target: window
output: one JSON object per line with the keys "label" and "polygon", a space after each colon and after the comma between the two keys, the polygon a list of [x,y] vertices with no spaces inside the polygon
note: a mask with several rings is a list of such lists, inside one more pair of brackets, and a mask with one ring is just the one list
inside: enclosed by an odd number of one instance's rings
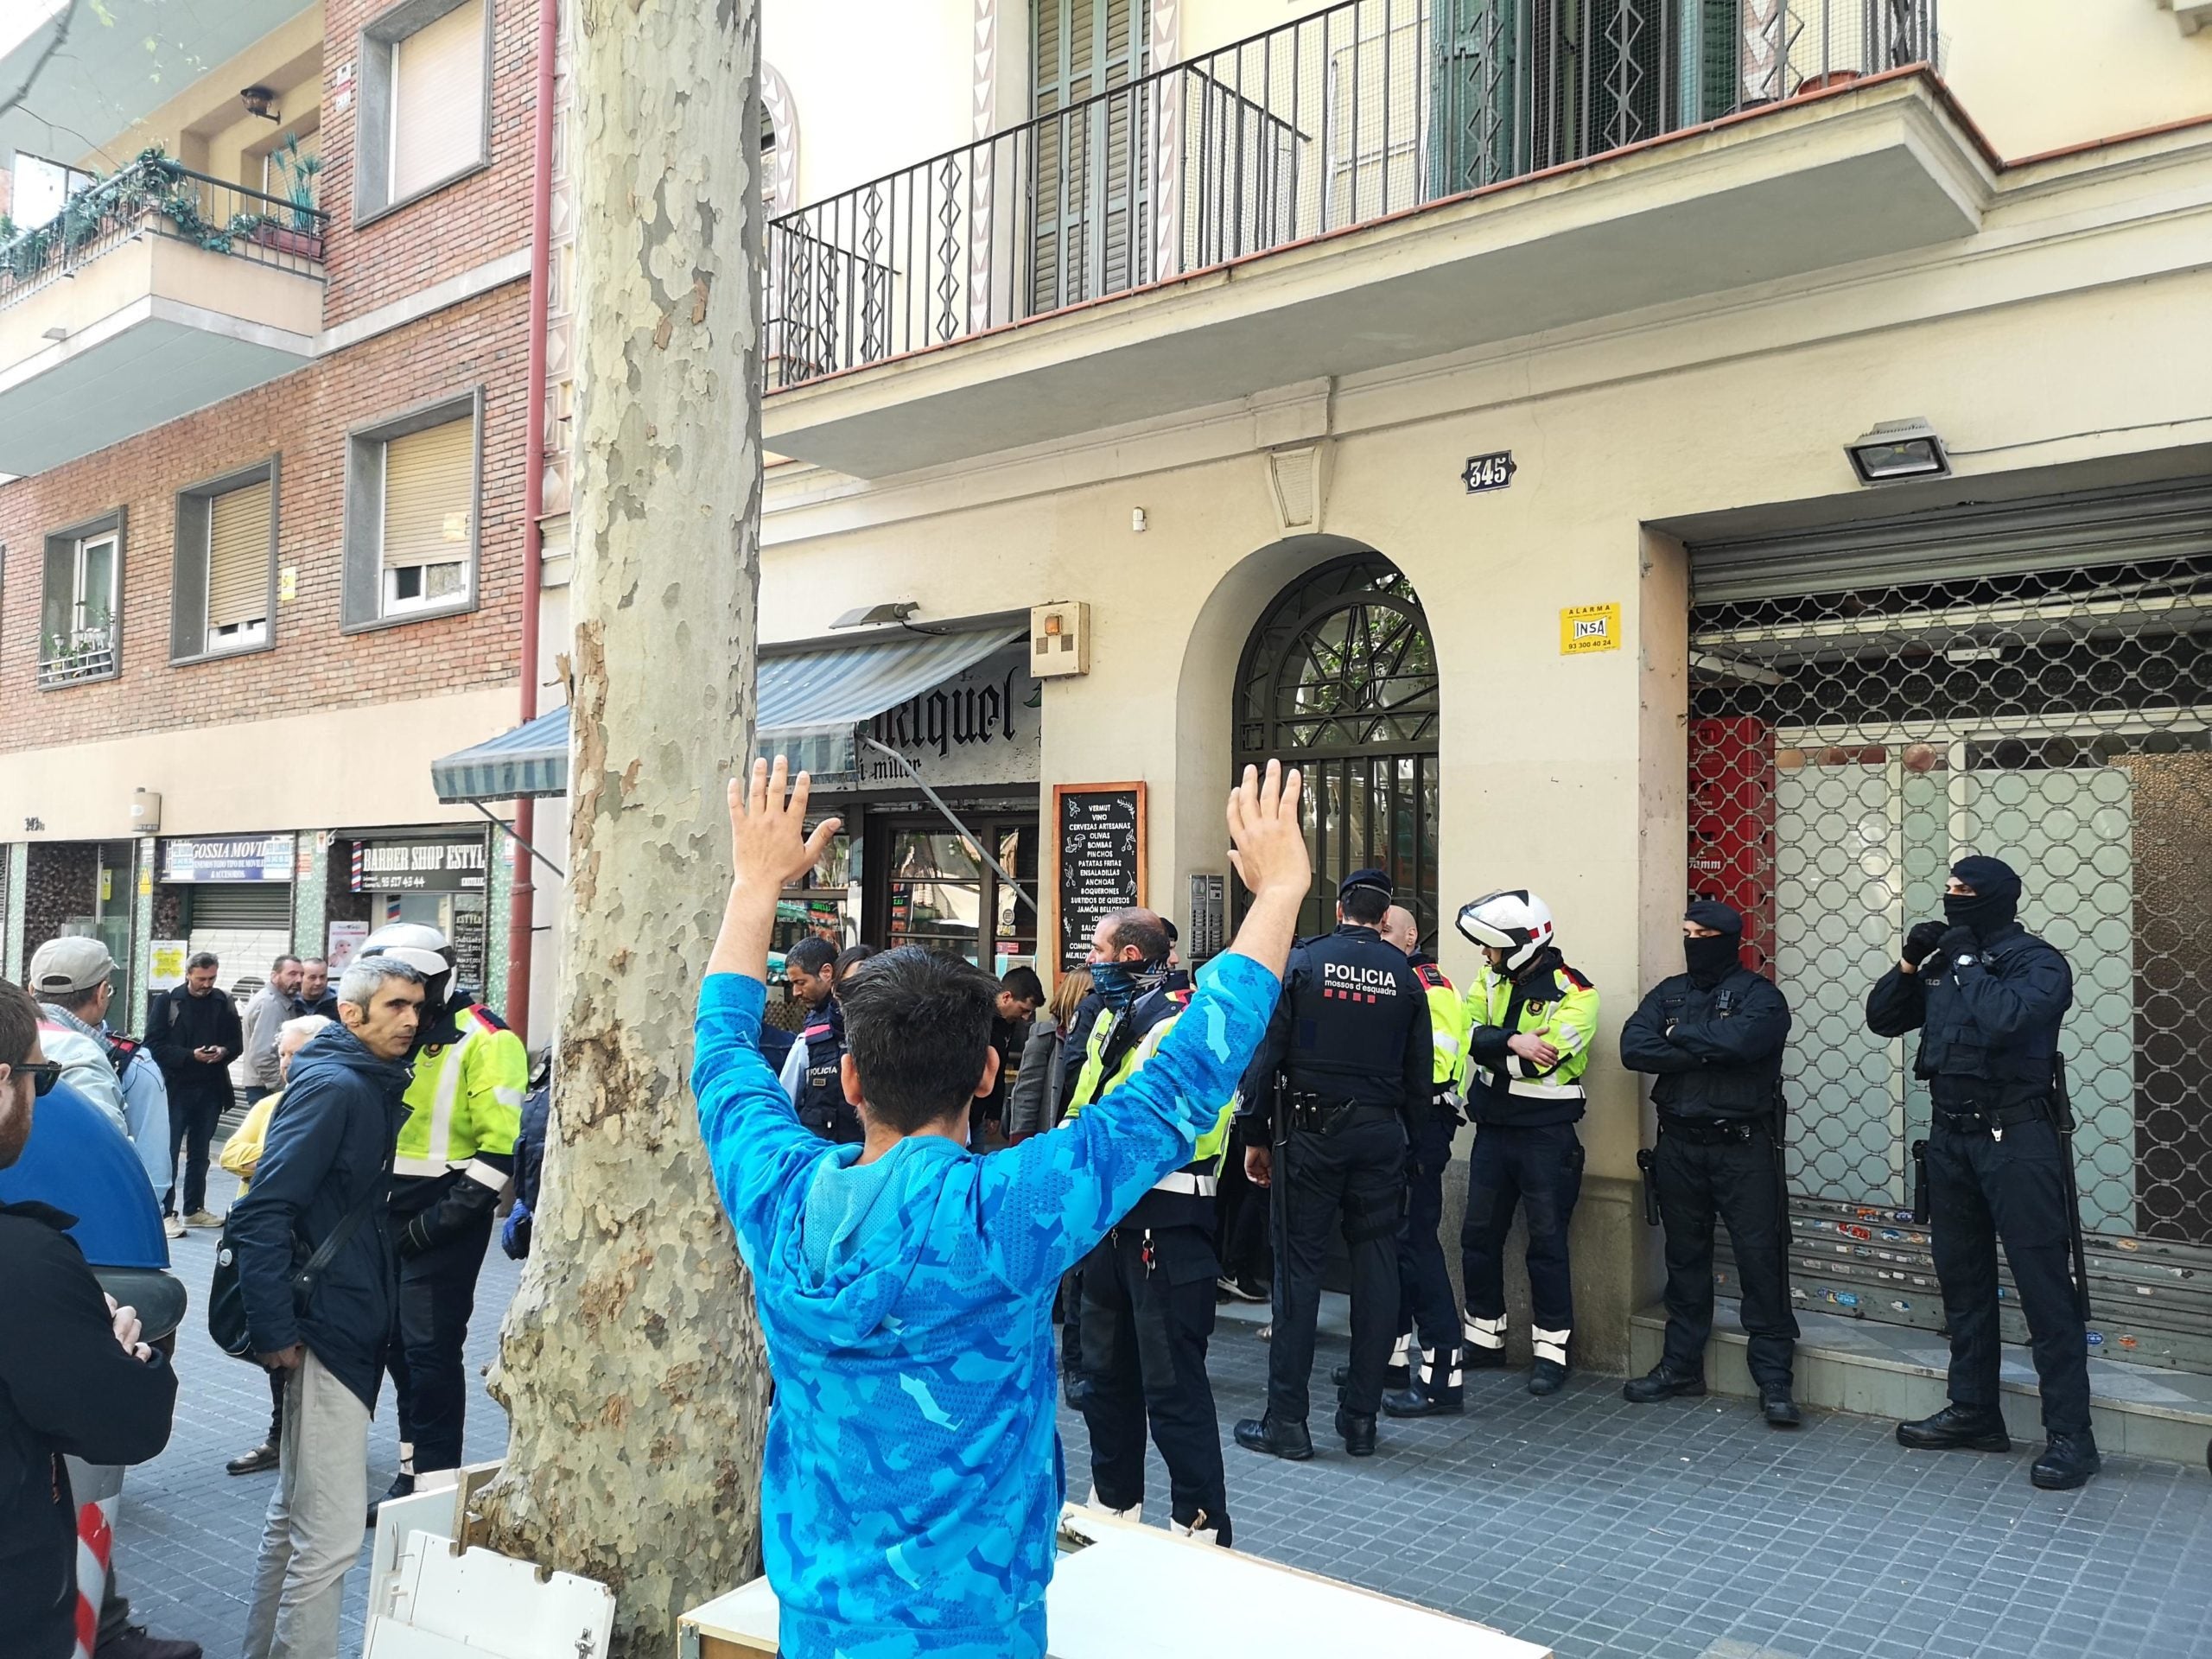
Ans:
{"label": "window", "polygon": [[181,662],[266,646],[273,642],[273,606],[277,557],[277,467],[274,459],[178,493],[173,559],[171,661]]}
{"label": "window", "polygon": [[481,419],[480,393],[430,405],[354,433],[350,439],[346,486],[344,626],[349,631],[472,607],[479,535],[477,501]]}
{"label": "window", "polygon": [[357,223],[409,202],[483,165],[488,161],[489,0],[402,0],[363,30],[360,52],[361,81],[354,207]]}
{"label": "window", "polygon": [[38,677],[41,686],[59,686],[112,677],[118,673],[118,618],[124,524],[122,512],[47,537]]}

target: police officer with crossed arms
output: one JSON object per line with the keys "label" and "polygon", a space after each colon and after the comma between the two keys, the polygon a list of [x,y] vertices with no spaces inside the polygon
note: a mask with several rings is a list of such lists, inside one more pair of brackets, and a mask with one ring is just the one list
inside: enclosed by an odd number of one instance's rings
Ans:
{"label": "police officer with crossed arms", "polygon": [[1661,982],[1643,1000],[1623,1029],[1619,1049],[1626,1069],[1651,1074],[1660,1135],[1649,1167],[1665,1237],[1667,1325],[1662,1360],[1649,1374],[1628,1381],[1623,1395],[1634,1404],[1706,1394],[1703,1362],[1714,1315],[1713,1244],[1716,1217],[1727,1225],[1741,1284],[1741,1320],[1748,1338],[1748,1365],[1769,1425],[1792,1428],[1802,1421],[1792,1396],[1794,1343],[1798,1334],[1787,1281],[1788,1227],[1782,1176],[1781,1069],[1792,1016],[1781,990],[1740,962],[1743,918],[1726,904],[1700,899],[1688,906],[1683,925],[1686,972]]}
{"label": "police officer with crossed arms", "polygon": [[1866,1005],[1869,1028],[1883,1038],[1922,1032],[1914,1073],[1929,1084],[1932,1124],[1924,1154],[1932,1249],[1951,1340],[1948,1405],[1930,1418],[1898,1424],[1896,1438],[1908,1448],[2009,1452],[2012,1443],[1999,1406],[1998,1243],[2001,1240],[2029,1330],[2048,1445],[2030,1471],[2035,1487],[2060,1491],[2082,1486],[2101,1466],[2091,1428],[2085,1315],[2069,1261],[2078,1218],[2056,1058],[2060,1027],[2072,1001],[2071,970],[2063,954],[2017,922],[2022,881],[2007,863],[1991,856],[1967,856],[1952,867],[1942,922],[1924,921],[1910,931],[1900,961],[1873,986]]}
{"label": "police officer with crossed arms", "polygon": [[1299,1461],[1314,1455],[1306,1419],[1315,1330],[1328,1236],[1341,1220],[1351,1270],[1351,1360],[1334,1423],[1351,1456],[1372,1455],[1387,1365],[1398,1325],[1398,1251],[1410,1113],[1429,1107],[1433,1049],[1425,987],[1405,956],[1378,932],[1393,896],[1390,877],[1379,868],[1354,871],[1339,886],[1337,931],[1294,948],[1269,1029],[1245,1077],[1240,1099],[1258,1103],[1281,1094],[1274,1143],[1247,1135],[1246,1173],[1262,1187],[1281,1182],[1268,1403],[1263,1417],[1238,1422],[1234,1437],[1245,1448]]}

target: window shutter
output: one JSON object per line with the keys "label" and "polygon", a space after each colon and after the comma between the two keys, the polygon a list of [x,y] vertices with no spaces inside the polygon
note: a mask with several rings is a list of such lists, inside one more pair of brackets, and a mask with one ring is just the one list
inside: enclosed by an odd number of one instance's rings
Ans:
{"label": "window shutter", "polygon": [[397,202],[480,160],[484,145],[485,54],[482,0],[469,0],[392,46],[391,160],[389,199]]}
{"label": "window shutter", "polygon": [[265,480],[215,498],[211,505],[209,527],[207,626],[209,630],[268,620],[271,486]]}
{"label": "window shutter", "polygon": [[474,421],[466,417],[390,440],[385,446],[382,561],[384,569],[461,562],[468,558],[474,502]]}

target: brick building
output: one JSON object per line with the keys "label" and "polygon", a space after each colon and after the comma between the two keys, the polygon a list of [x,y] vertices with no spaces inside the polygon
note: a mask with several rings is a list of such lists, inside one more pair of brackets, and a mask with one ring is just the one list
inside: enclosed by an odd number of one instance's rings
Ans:
{"label": "brick building", "polygon": [[[513,723],[518,704],[531,467],[531,245],[537,111],[548,100],[533,0],[241,0],[209,22],[122,3],[111,27],[84,17],[21,105],[0,116],[9,223],[0,226],[0,838],[5,972],[17,976],[39,941],[60,932],[99,932],[124,965],[132,1027],[189,948],[215,948],[232,988],[258,983],[277,950],[329,954],[384,919],[429,919],[447,927],[489,1001],[508,1003],[511,843],[474,810],[437,801],[429,761]],[[44,46],[47,25],[0,26],[0,79],[16,86]],[[565,491],[557,466],[547,488],[556,539]]]}

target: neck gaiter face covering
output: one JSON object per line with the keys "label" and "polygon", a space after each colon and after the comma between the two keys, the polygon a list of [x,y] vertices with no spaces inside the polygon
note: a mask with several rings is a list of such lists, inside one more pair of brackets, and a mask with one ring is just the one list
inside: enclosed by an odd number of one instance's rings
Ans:
{"label": "neck gaiter face covering", "polygon": [[1688,973],[1700,988],[1709,988],[1738,965],[1741,935],[1724,933],[1713,938],[1685,938],[1684,950]]}

